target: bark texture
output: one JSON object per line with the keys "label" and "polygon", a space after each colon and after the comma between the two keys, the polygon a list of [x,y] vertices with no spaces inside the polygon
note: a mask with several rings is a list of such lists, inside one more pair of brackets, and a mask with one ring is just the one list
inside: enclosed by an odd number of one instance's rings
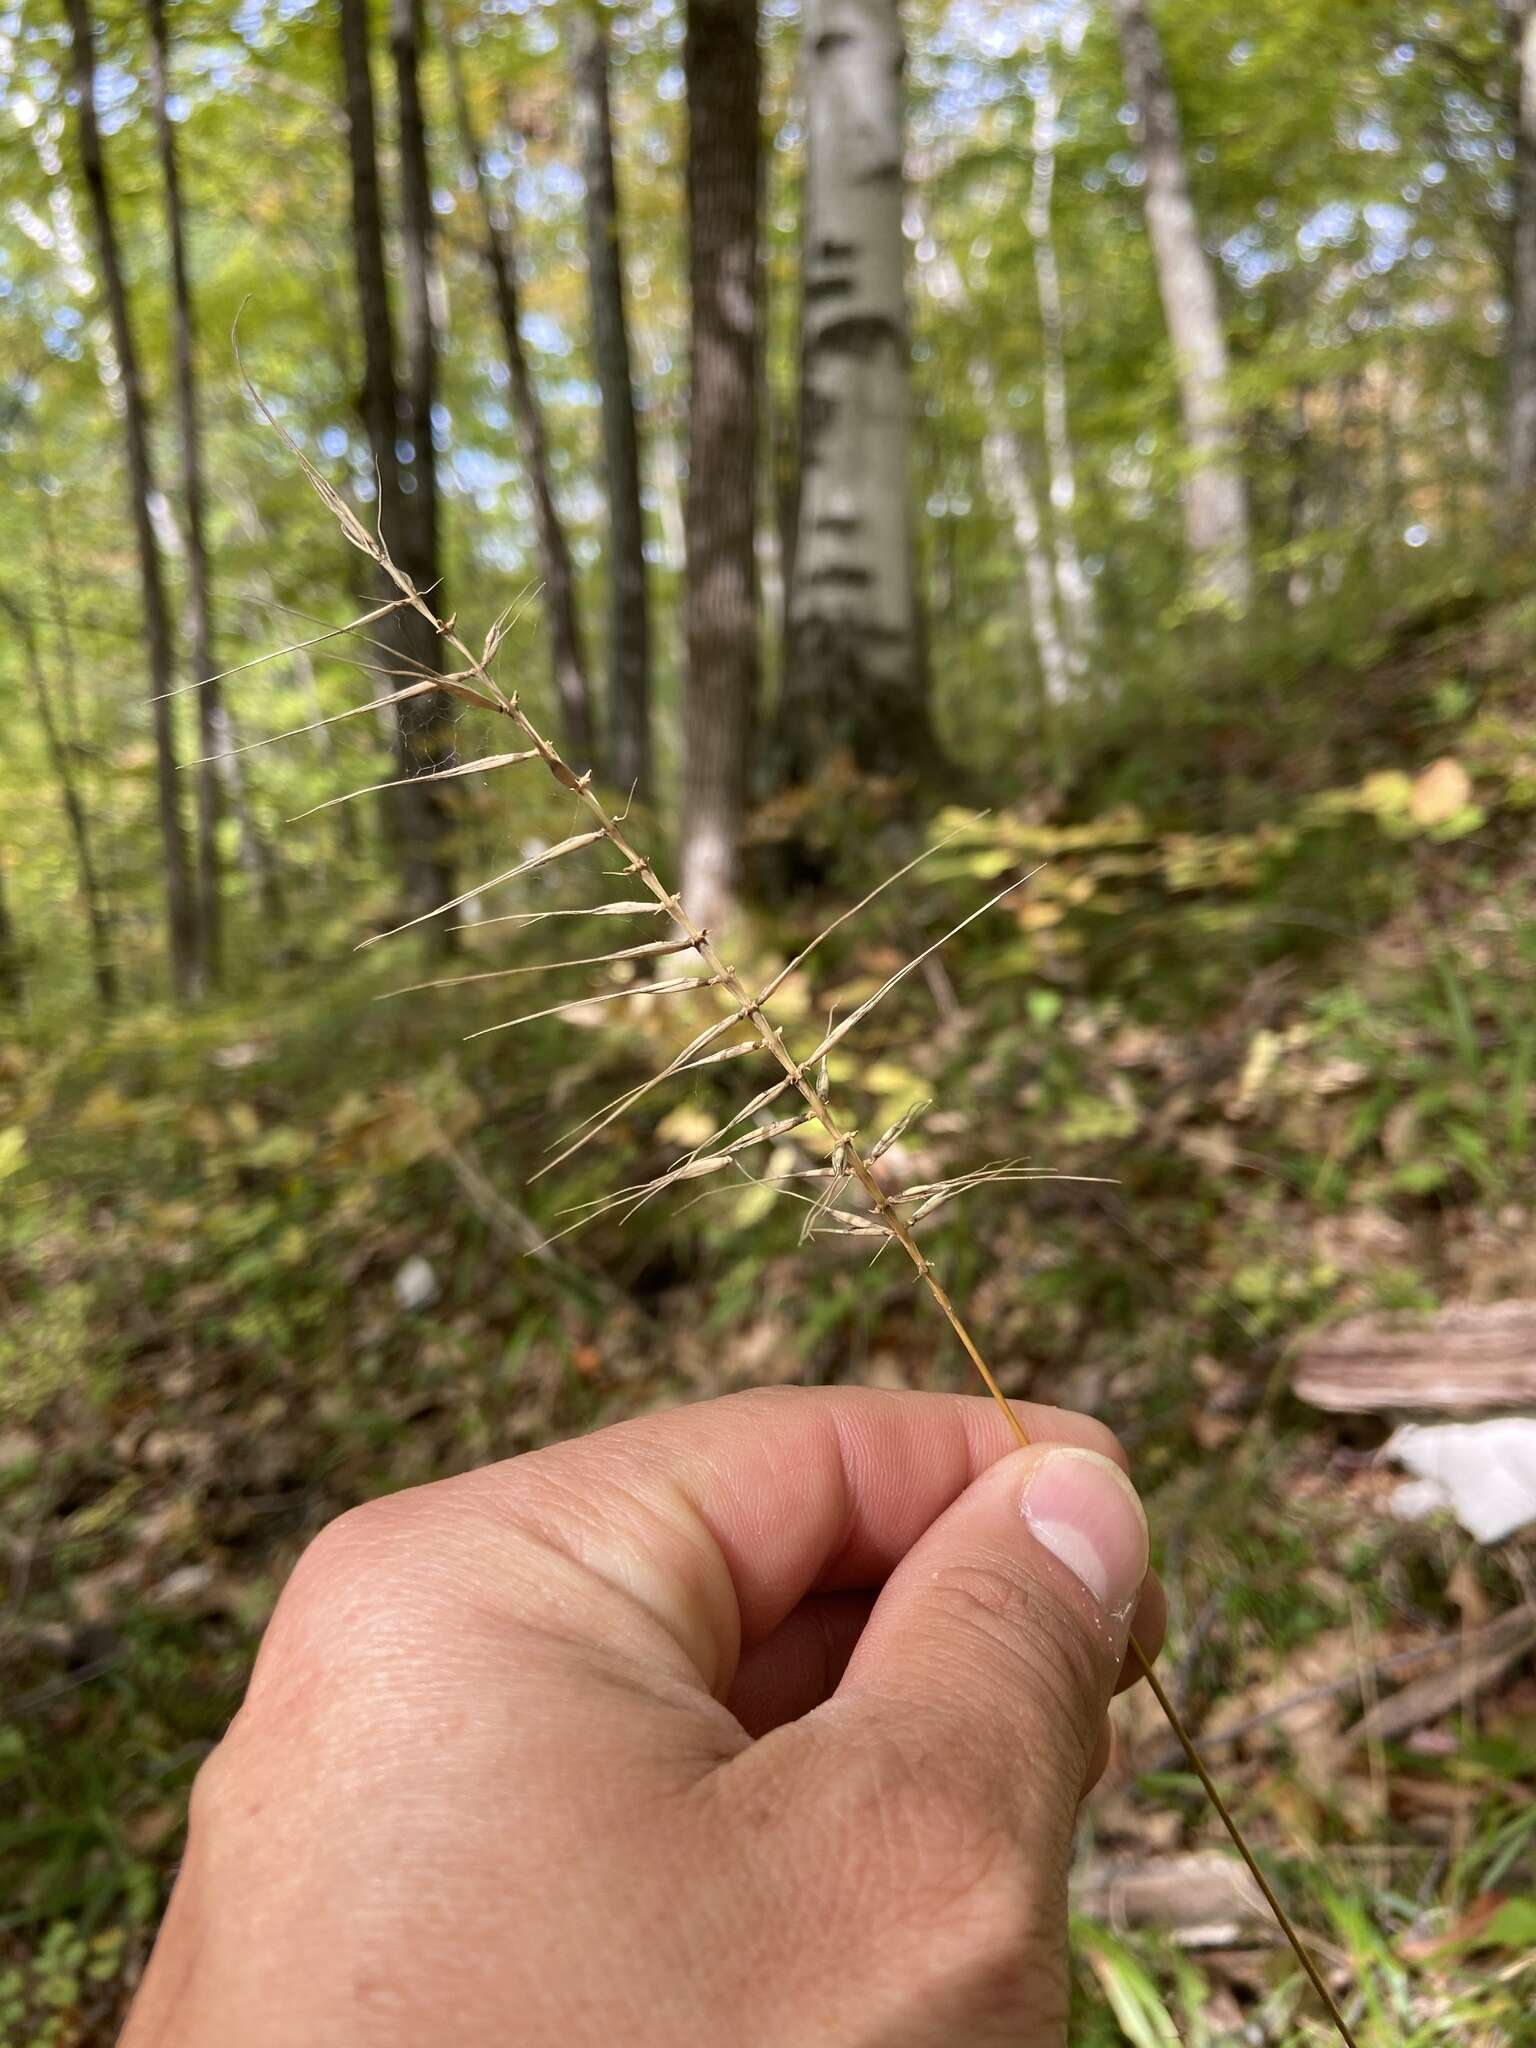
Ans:
{"label": "bark texture", "polygon": [[1528,500],[1536,480],[1536,0],[1508,0],[1508,28],[1515,54],[1516,106],[1510,325],[1507,351],[1508,421],[1506,488],[1511,511],[1518,511]]}
{"label": "bark texture", "polygon": [[1297,1398],[1332,1412],[1374,1413],[1386,1410],[1459,1412],[1530,1406],[1536,1399],[1536,1301],[1511,1299],[1489,1304],[1459,1303],[1426,1315],[1386,1310],[1349,1318],[1312,1338],[1301,1351],[1291,1379]]}
{"label": "bark texture", "polygon": [[507,360],[515,431],[527,486],[532,500],[544,615],[563,747],[573,763],[591,768],[597,757],[588,672],[570,550],[553,489],[544,418],[522,340],[513,224],[505,199],[491,180],[467,93],[460,54],[446,25],[443,34],[461,149],[472,175],[482,219],[482,244]]}
{"label": "bark texture", "polygon": [[[430,259],[430,198],[416,74],[420,6],[392,0],[391,35],[398,85],[401,89],[402,239],[405,248],[407,361],[404,388],[397,382],[393,325],[386,269],[366,0],[340,0],[339,22],[351,195],[351,230],[364,360],[360,409],[378,480],[380,528],[393,555],[420,588],[436,585],[436,483],[430,415],[434,355],[427,287]],[[439,785],[421,783],[390,792],[387,811],[400,841],[406,900],[413,909],[425,909],[452,894],[451,808]],[[446,694],[434,691],[396,707],[397,743],[402,775],[428,772],[452,759],[453,713]],[[440,665],[436,636],[409,612],[396,612],[379,630],[398,653],[403,669],[436,671]],[[434,944],[447,945],[446,926],[433,922]]]}
{"label": "bark texture", "polygon": [[173,362],[179,431],[187,580],[186,629],[196,694],[200,762],[197,771],[196,892],[204,970],[210,983],[219,981],[222,955],[222,882],[218,835],[223,789],[220,758],[232,754],[231,733],[215,671],[210,569],[206,535],[200,411],[196,377],[195,326],[186,251],[185,223],[174,129],[169,112],[169,41],[164,0],[147,0],[150,49],[150,79],[162,180],[170,261]]}
{"label": "bark texture", "polygon": [[155,749],[157,807],[167,912],[168,942],[172,985],[179,998],[195,997],[204,985],[200,924],[182,814],[170,691],[174,688],[174,665],[161,559],[151,508],[155,485],[149,450],[147,410],[95,108],[94,30],[87,0],[64,0],[70,38],[79,143],[121,388],[131,514],[139,567]]}
{"label": "bark texture", "polygon": [[754,541],[757,380],[757,213],[759,134],[759,71],[755,0],[690,0],[685,48],[689,127],[687,180],[691,345],[688,477],[684,513],[686,563],[682,896],[696,922],[716,927],[734,900],[738,885],[758,668]]}
{"label": "bark texture", "polygon": [[1120,37],[1128,98],[1134,108],[1145,175],[1144,208],[1161,301],[1175,359],[1188,467],[1183,493],[1185,532],[1194,586],[1198,595],[1242,610],[1252,591],[1247,498],[1232,431],[1228,392],[1229,364],[1213,266],[1204,248],[1187,174],[1179,113],[1160,38],[1144,0],[1113,0]]}
{"label": "bark texture", "polygon": [[802,775],[831,749],[847,747],[862,768],[890,771],[932,757],[914,573],[915,550],[911,504],[911,376],[905,299],[902,218],[902,40],[896,0],[807,0],[804,49],[807,137],[798,529],[790,607],[790,657],[782,708],[782,745],[790,776]]}
{"label": "bark texture", "polygon": [[606,761],[613,784],[647,798],[652,783],[649,629],[640,490],[640,460],[624,289],[619,210],[614,166],[609,86],[609,46],[605,23],[595,14],[583,16],[576,27],[576,106],[581,142],[593,342],[601,402],[604,477],[608,506],[608,572],[609,610]]}

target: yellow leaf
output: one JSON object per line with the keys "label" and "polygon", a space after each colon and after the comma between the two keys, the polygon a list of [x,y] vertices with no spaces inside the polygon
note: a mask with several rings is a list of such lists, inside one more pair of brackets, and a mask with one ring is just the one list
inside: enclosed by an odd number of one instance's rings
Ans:
{"label": "yellow leaf", "polygon": [[1414,786],[1408,775],[1396,770],[1385,770],[1366,777],[1359,787],[1357,799],[1361,807],[1382,817],[1405,813],[1412,806]]}
{"label": "yellow leaf", "polygon": [[1429,828],[1446,823],[1460,812],[1470,802],[1472,791],[1471,780],[1463,766],[1453,757],[1442,757],[1425,770],[1413,783],[1409,806],[1410,815],[1416,824]]}
{"label": "yellow leaf", "polygon": [[20,1124],[0,1128],[0,1182],[19,1170],[24,1160],[27,1146],[26,1132]]}
{"label": "yellow leaf", "polygon": [[657,1136],[667,1143],[684,1148],[692,1148],[700,1145],[711,1136],[716,1127],[716,1120],[697,1105],[682,1104],[668,1114],[657,1126]]}

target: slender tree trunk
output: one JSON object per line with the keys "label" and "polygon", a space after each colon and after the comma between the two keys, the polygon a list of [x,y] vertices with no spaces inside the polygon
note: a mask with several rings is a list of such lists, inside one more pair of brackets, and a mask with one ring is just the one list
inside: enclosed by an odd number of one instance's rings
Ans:
{"label": "slender tree trunk", "polygon": [[[397,445],[397,398],[376,142],[376,125],[368,39],[368,11],[364,0],[340,0],[339,19],[350,175],[353,254],[358,293],[364,361],[360,409],[378,477],[381,522],[396,515],[399,496]],[[386,528],[385,537],[393,548],[399,538]]]}
{"label": "slender tree trunk", "polygon": [[577,116],[581,135],[594,352],[601,398],[605,480],[609,517],[608,772],[615,785],[647,798],[651,788],[649,630],[640,492],[640,463],[626,309],[609,95],[609,52],[606,24],[594,13],[579,18],[575,70]]}
{"label": "slender tree trunk", "polygon": [[[96,791],[94,806],[85,785],[87,764],[110,755],[114,741],[112,711],[103,693],[91,692],[82,708],[80,682],[82,669],[74,636],[70,582],[48,493],[39,489],[34,498],[42,540],[44,570],[52,623],[57,639],[58,698],[64,715],[55,722],[94,848],[97,834],[93,818],[110,820],[111,778]],[[111,889],[93,860],[93,886],[97,917],[105,941],[111,941],[116,922]],[[114,963],[112,975],[115,990],[119,980]]]}
{"label": "slender tree trunk", "polygon": [[178,998],[196,996],[204,982],[199,915],[182,818],[170,692],[174,686],[174,666],[160,555],[150,508],[155,487],[150,457],[146,408],[95,109],[95,62],[92,21],[87,0],[64,0],[72,51],[79,141],[121,386],[132,521],[138,553],[155,745],[157,803],[165,884],[171,979]]}
{"label": "slender tree trunk", "polygon": [[[17,627],[50,762],[58,785],[66,824],[75,855],[78,890],[87,921],[92,977],[102,1008],[113,1009],[119,997],[119,984],[112,946],[111,926],[95,860],[90,819],[78,786],[71,742],[60,729],[49,681],[41,658],[33,621],[24,609],[0,591],[0,604]],[[4,933],[0,930],[0,968],[4,958]]]}
{"label": "slender tree trunk", "polygon": [[1145,174],[1144,209],[1163,311],[1174,352],[1188,467],[1183,494],[1185,531],[1194,585],[1200,595],[1241,610],[1249,602],[1252,586],[1247,498],[1232,431],[1228,398],[1229,365],[1213,267],[1203,245],[1186,170],[1179,114],[1159,37],[1144,0],[1113,0],[1120,36],[1128,97],[1135,111]]}
{"label": "slender tree trunk", "polygon": [[1505,0],[1509,34],[1516,62],[1516,116],[1514,144],[1511,315],[1507,351],[1507,398],[1508,420],[1505,486],[1508,512],[1515,514],[1525,505],[1536,482],[1536,0]]}
{"label": "slender tree trunk", "polygon": [[1304,558],[1311,522],[1310,462],[1311,442],[1308,414],[1309,386],[1299,384],[1291,396],[1289,419],[1285,429],[1285,463],[1287,480],[1285,505],[1287,543],[1291,558],[1285,585],[1287,602],[1292,609],[1302,610],[1311,599],[1313,582],[1311,564]]}
{"label": "slender tree trunk", "polygon": [[[442,584],[439,486],[436,456],[437,339],[432,302],[434,217],[427,135],[420,88],[420,68],[424,18],[422,0],[391,0],[389,34],[397,94],[401,248],[403,285],[400,326],[402,371],[395,403],[408,455],[401,461],[399,525],[409,573],[419,590],[433,590],[439,617],[446,615]],[[433,692],[397,707],[408,768],[428,774],[451,763],[456,752],[453,704],[445,692]],[[423,884],[439,900],[453,888],[453,801],[440,787],[429,784],[410,792],[419,802],[424,838]],[[408,609],[396,615],[409,662],[422,671],[437,671],[442,664],[438,637],[427,622]],[[445,933],[437,942],[444,948],[451,944]]]}
{"label": "slender tree trunk", "polygon": [[9,1007],[20,1007],[25,997],[25,982],[16,928],[10,911],[3,860],[0,860],[0,1002]]}
{"label": "slender tree trunk", "polygon": [[[1006,410],[999,401],[992,366],[979,356],[970,365],[971,383],[983,418],[993,423],[982,438],[982,474],[991,499],[1012,530],[1023,563],[1027,621],[1039,669],[1042,696],[1048,705],[1060,704],[1071,695],[1073,670],[1058,614],[1058,592],[1037,491],[1031,476],[1029,458],[1020,435],[1005,423]],[[928,292],[963,327],[974,325],[969,296],[957,264],[924,222],[917,205],[922,244],[930,251],[923,261],[923,276]]]}
{"label": "slender tree trunk", "polygon": [[915,593],[911,479],[911,381],[905,298],[902,220],[902,43],[896,0],[807,0],[804,35],[807,118],[799,526],[790,609],[792,653],[782,711],[784,756],[791,775],[802,775],[831,748],[846,746],[862,768],[890,771],[932,757]]}
{"label": "slender tree trunk", "polygon": [[993,496],[1008,518],[1023,562],[1029,624],[1040,673],[1044,702],[1053,707],[1068,701],[1072,693],[1072,664],[1056,611],[1057,594],[1037,496],[1022,449],[1016,437],[1004,427],[988,432],[983,447],[984,471]]}
{"label": "slender tree trunk", "polygon": [[214,667],[210,572],[205,530],[200,413],[196,380],[194,326],[175,135],[169,112],[169,43],[164,0],[146,0],[150,39],[150,77],[163,186],[171,271],[174,368],[180,433],[181,475],[186,535],[188,639],[197,697],[200,762],[197,771],[197,897],[205,971],[211,983],[219,981],[222,961],[222,905],[218,834],[222,788],[219,757],[231,753],[231,736]]}
{"label": "slender tree trunk", "polygon": [[1064,348],[1065,324],[1052,221],[1056,135],[1059,103],[1053,82],[1048,82],[1034,106],[1032,181],[1027,223],[1031,237],[1042,338],[1042,391],[1056,581],[1074,669],[1081,672],[1096,631],[1092,591],[1078,551],[1075,529],[1076,479],[1069,420]]}
{"label": "slender tree trunk", "polygon": [[[340,0],[339,21],[351,188],[352,239],[364,357],[360,409],[378,480],[380,529],[399,564],[422,589],[436,583],[436,475],[431,443],[433,355],[427,285],[430,256],[430,191],[415,74],[417,20],[396,21],[402,0],[392,0],[392,38],[401,93],[401,159],[407,283],[405,323],[409,340],[405,392],[397,385],[392,321],[386,272],[366,0]],[[420,783],[389,792],[387,804],[402,843],[405,893],[411,908],[424,909],[452,894],[451,809],[438,784]],[[453,709],[445,693],[434,691],[395,707],[401,773],[431,772],[452,757]],[[398,651],[402,668],[435,673],[440,665],[436,636],[405,610],[394,613],[380,631]],[[446,928],[437,920],[432,928],[437,945],[447,947]]]}
{"label": "slender tree trunk", "polygon": [[686,568],[686,542],[683,497],[683,457],[676,422],[658,422],[653,438],[653,473],[659,485],[659,509],[665,568],[680,576]]}
{"label": "slender tree trunk", "polygon": [[399,324],[401,364],[396,412],[403,430],[401,476],[403,528],[400,541],[412,563],[411,573],[421,587],[437,583],[439,571],[439,503],[435,454],[436,340],[430,292],[434,226],[425,122],[420,91],[422,0],[390,0],[389,42],[396,81],[400,191],[399,237],[403,286]]}
{"label": "slender tree trunk", "polygon": [[754,535],[758,324],[756,298],[760,70],[755,0],[689,0],[685,54],[689,131],[687,174],[691,348],[688,476],[684,512],[686,560],[682,879],[684,900],[699,923],[717,927],[737,895],[758,673]]}
{"label": "slender tree trunk", "polygon": [[773,515],[777,532],[780,575],[783,588],[784,611],[780,629],[787,664],[789,647],[788,608],[795,580],[799,519],[800,477],[793,403],[785,400],[772,406],[768,441],[772,467],[771,488]]}
{"label": "slender tree trunk", "polygon": [[[234,755],[225,765],[231,772],[224,791],[239,828],[238,855],[242,867],[255,886],[268,922],[280,922],[283,914],[282,874],[273,849],[261,832],[250,809],[248,789],[242,771],[242,757]],[[242,493],[233,498],[233,512],[241,531],[253,543],[255,558],[244,578],[255,596],[276,611],[281,609],[267,561],[274,558],[277,544],[253,498]],[[314,722],[326,717],[315,665],[308,648],[295,644],[288,657],[293,675]],[[350,803],[338,805],[328,815],[334,820],[338,851],[350,859],[361,851],[356,808]],[[319,752],[333,765],[340,759],[335,729],[319,725],[314,737]],[[393,710],[385,712],[386,738],[394,734]]]}
{"label": "slender tree trunk", "polygon": [[63,728],[65,738],[77,749],[85,745],[85,734],[81,712],[78,667],[75,656],[71,601],[60,559],[57,531],[48,494],[40,489],[35,498],[43,546],[43,561],[51,613],[59,641],[60,694],[64,709]]}
{"label": "slender tree trunk", "polygon": [[513,415],[521,459],[533,506],[544,612],[563,744],[573,761],[588,767],[596,761],[596,751],[589,682],[571,554],[553,490],[544,419],[521,337],[516,258],[509,208],[491,181],[466,90],[459,52],[445,23],[441,38],[447,58],[461,149],[472,174],[482,215],[484,257],[491,280],[510,378]]}

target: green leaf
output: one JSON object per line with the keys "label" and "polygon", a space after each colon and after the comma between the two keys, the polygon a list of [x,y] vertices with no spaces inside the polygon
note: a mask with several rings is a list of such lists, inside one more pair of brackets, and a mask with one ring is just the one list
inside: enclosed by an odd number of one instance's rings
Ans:
{"label": "green leaf", "polygon": [[27,1152],[27,1133],[21,1125],[10,1125],[0,1129],[0,1181],[5,1180],[20,1170]]}
{"label": "green leaf", "polygon": [[1088,1960],[1123,2035],[1136,2048],[1165,2048],[1180,2041],[1179,2031],[1150,1973],[1125,1944],[1095,1922],[1075,1917],[1071,1929],[1074,1946]]}
{"label": "green leaf", "polygon": [[1511,1898],[1504,1901],[1478,1933],[1471,1945],[1489,1948],[1496,1947],[1522,1950],[1536,1948],[1536,1896]]}

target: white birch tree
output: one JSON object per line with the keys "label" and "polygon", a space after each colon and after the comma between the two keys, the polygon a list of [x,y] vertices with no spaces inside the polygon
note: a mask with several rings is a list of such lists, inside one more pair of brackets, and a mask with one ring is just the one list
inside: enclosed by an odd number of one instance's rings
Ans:
{"label": "white birch tree", "polygon": [[791,654],[782,707],[783,747],[791,776],[842,746],[866,769],[908,766],[930,749],[915,581],[911,485],[911,374],[905,294],[902,218],[903,46],[896,0],[806,0],[803,67],[808,129],[805,199],[800,498],[789,616]]}
{"label": "white birch tree", "polygon": [[1185,443],[1184,526],[1195,593],[1240,611],[1253,592],[1247,497],[1235,446],[1229,408],[1229,364],[1213,266],[1205,249],[1187,175],[1180,118],[1160,38],[1144,0],[1113,0],[1120,38],[1127,93],[1134,112],[1145,176],[1144,210],[1161,302],[1174,355]]}

